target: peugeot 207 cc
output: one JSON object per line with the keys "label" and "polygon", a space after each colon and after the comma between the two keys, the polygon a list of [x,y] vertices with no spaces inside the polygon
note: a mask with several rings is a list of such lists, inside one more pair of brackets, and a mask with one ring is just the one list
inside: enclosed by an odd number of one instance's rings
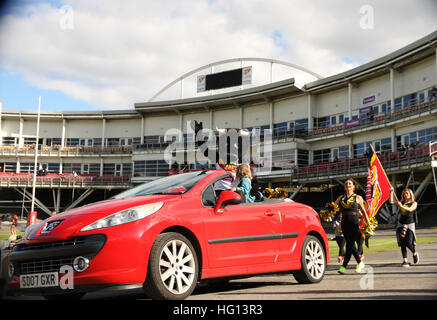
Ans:
{"label": "peugeot 207 cc", "polygon": [[207,170],[174,175],[143,184],[121,193],[110,199],[69,210],[31,226],[26,230],[25,239],[17,245],[7,258],[7,275],[9,288],[12,293],[28,295],[42,295],[49,299],[76,299],[91,291],[114,285],[142,284],[146,295],[153,299],[183,299],[189,296],[200,281],[209,280],[224,282],[230,279],[259,274],[289,271],[299,283],[319,283],[323,278],[329,257],[327,237],[323,229],[318,215],[311,207],[286,199],[267,199],[253,203],[243,203],[239,194],[231,191],[224,191],[217,197],[214,188],[216,182],[229,176],[225,170]]}

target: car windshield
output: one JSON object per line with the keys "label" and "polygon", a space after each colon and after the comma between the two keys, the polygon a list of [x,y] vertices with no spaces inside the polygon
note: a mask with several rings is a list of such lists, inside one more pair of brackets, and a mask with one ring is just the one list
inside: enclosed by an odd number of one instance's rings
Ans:
{"label": "car windshield", "polygon": [[188,173],[178,174],[155,180],[151,182],[145,183],[133,188],[116,195],[117,196],[111,197],[116,199],[125,198],[135,196],[149,195],[164,194],[182,194],[187,192],[197,184],[202,179],[213,171],[197,171]]}

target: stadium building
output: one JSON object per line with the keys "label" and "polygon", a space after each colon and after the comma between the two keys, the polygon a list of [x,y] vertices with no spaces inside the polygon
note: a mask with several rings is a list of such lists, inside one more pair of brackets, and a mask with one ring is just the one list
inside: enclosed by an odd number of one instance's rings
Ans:
{"label": "stadium building", "polygon": [[[348,177],[356,178],[362,188],[358,192],[364,193],[367,174],[366,155],[372,143],[394,187],[412,187],[423,211],[430,210],[435,203],[435,184],[431,162],[430,142],[437,141],[437,55],[437,30],[427,36],[385,56],[342,73],[297,86],[293,78],[235,91],[174,100],[136,103],[133,110],[78,112],[41,112],[37,136],[38,115],[36,111],[0,110],[0,213],[14,212],[25,216],[30,207],[35,156],[37,152],[37,169],[44,169],[36,179],[36,208],[40,218],[44,218],[54,210],[58,212],[90,202],[105,199],[118,192],[139,183],[185,170],[197,169],[204,164],[192,155],[193,149],[185,149],[185,161],[170,164],[164,160],[164,152],[171,143],[163,138],[169,128],[180,129],[187,146],[193,137],[188,124],[192,120],[201,121],[206,128],[231,128],[246,129],[262,138],[271,129],[271,152],[264,155],[261,151],[256,174],[263,187],[286,187],[292,198],[319,208],[339,195],[342,190],[342,182]],[[380,212],[381,221],[393,222],[397,213],[386,205]]]}

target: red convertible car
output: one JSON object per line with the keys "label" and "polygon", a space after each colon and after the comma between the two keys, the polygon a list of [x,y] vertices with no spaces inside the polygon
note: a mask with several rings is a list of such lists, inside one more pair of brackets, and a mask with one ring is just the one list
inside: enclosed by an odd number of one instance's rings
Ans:
{"label": "red convertible car", "polygon": [[[8,285],[12,293],[28,295],[37,294],[50,299],[70,299],[82,297],[86,292],[113,285],[142,284],[146,295],[153,299],[184,299],[192,293],[198,282],[209,279],[228,280],[234,277],[249,276],[256,274],[289,271],[299,283],[314,283],[322,280],[329,257],[327,238],[317,213],[310,207],[290,200],[270,199],[253,203],[242,203],[240,194],[229,191],[222,191],[217,199],[214,189],[214,183],[230,175],[225,170],[206,170],[175,175],[156,180],[136,187],[107,200],[66,211],[31,227],[25,236],[25,241],[17,245],[8,257],[7,268]],[[71,278],[65,280],[69,267]],[[72,286],[64,286],[70,282]]]}

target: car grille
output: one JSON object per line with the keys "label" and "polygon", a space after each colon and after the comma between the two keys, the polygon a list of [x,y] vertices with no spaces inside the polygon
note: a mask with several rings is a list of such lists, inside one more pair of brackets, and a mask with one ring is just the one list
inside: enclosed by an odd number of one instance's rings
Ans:
{"label": "car grille", "polygon": [[57,257],[48,259],[44,259],[32,261],[24,261],[19,264],[20,274],[24,275],[27,274],[39,273],[54,272],[59,272],[60,268],[65,265],[72,266],[75,257],[70,256],[68,257]]}
{"label": "car grille", "polygon": [[102,248],[106,241],[106,235],[91,235],[72,238],[60,241],[56,241],[30,244],[19,244],[15,246],[13,252],[10,253],[9,258],[10,262],[14,264],[15,268],[15,274],[20,275],[51,272],[59,272],[61,267],[66,265],[73,266],[74,259],[78,256],[84,256],[91,260]]}
{"label": "car grille", "polygon": [[69,239],[61,241],[51,242],[42,243],[30,244],[26,244],[17,246],[17,251],[34,250],[46,249],[59,247],[79,245],[85,243],[86,237],[77,237],[75,238]]}

